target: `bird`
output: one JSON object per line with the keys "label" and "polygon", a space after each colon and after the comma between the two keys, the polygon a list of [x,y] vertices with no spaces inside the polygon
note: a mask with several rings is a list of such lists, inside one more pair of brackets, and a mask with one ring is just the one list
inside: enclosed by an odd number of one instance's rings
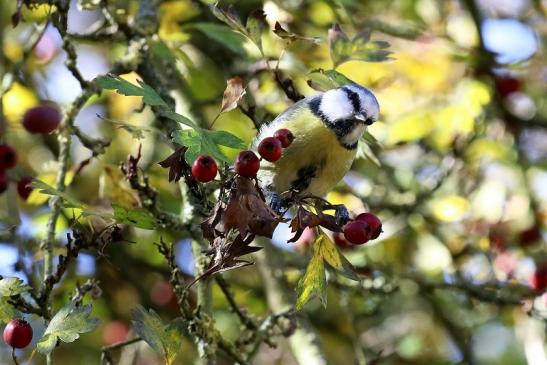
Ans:
{"label": "bird", "polygon": [[370,90],[356,83],[352,83],[340,87],[331,89],[317,95],[302,99],[287,109],[270,122],[261,127],[253,143],[255,150],[261,140],[274,134],[277,129],[289,129],[294,136],[293,142],[286,148],[278,161],[271,163],[263,161],[258,177],[261,185],[270,198],[272,207],[279,208],[278,204],[285,204],[288,200],[287,196],[296,197],[310,196],[324,197],[344,176],[349,171],[356,155],[359,139],[368,127],[378,120],[380,111],[378,100]]}

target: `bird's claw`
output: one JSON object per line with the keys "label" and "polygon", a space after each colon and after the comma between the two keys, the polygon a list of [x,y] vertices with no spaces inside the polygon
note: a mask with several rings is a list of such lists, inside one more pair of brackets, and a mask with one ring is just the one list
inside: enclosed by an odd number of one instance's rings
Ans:
{"label": "bird's claw", "polygon": [[346,224],[349,220],[349,213],[347,209],[344,205],[337,205],[335,209],[335,217],[336,223],[340,226],[342,226]]}

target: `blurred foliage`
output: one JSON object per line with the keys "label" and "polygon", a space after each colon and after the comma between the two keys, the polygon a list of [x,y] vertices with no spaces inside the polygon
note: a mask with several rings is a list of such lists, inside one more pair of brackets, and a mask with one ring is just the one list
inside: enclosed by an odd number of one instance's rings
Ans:
{"label": "blurred foliage", "polygon": [[[547,265],[547,113],[544,53],[546,1],[430,0],[331,0],[221,1],[221,11],[210,6],[211,1],[82,1],[71,1],[67,36],[75,47],[78,68],[87,82],[104,75],[130,51],[141,52],[168,93],[138,84],[143,68],[116,78],[102,78],[99,86],[110,89],[90,98],[76,117],[75,126],[88,137],[112,141],[102,154],[95,154],[75,137],[70,152],[66,200],[85,204],[74,209],[63,209],[57,222],[55,254],[63,253],[73,218],[89,208],[93,213],[80,221],[98,232],[108,214],[124,224],[123,241],[80,256],[53,293],[53,308],[62,308],[78,283],[95,276],[99,280],[103,295],[93,301],[93,315],[102,323],[75,344],[55,349],[57,363],[97,364],[102,346],[132,338],[153,324],[153,349],[141,343],[114,353],[121,363],[130,363],[138,350],[138,364],[191,364],[199,356],[191,340],[177,337],[166,321],[181,315],[169,283],[170,271],[154,244],[161,240],[176,243],[176,259],[188,281],[195,271],[188,236],[169,226],[160,227],[117,167],[142,146],[139,168],[158,195],[158,205],[171,216],[186,216],[188,208],[177,184],[168,183],[167,172],[156,164],[171,154],[171,138],[191,148],[191,157],[205,151],[230,164],[237,150],[251,143],[257,128],[294,103],[281,84],[290,79],[297,92],[305,97],[352,80],[373,90],[381,105],[381,117],[360,143],[360,154],[349,174],[327,198],[334,204],[345,204],[354,215],[364,210],[375,212],[384,221],[384,233],[373,243],[343,251],[363,279],[357,283],[329,271],[314,279],[327,308],[312,300],[300,313],[314,326],[329,364],[441,364],[452,363],[507,364],[542,363],[547,360],[545,341],[546,294],[526,290],[537,269]],[[16,10],[16,1],[0,2],[0,74],[2,141],[17,148],[19,163],[8,175],[13,182],[27,174],[52,187],[59,172],[57,135],[30,135],[21,126],[22,113],[43,101],[56,102],[66,113],[82,89],[67,67],[67,49],[56,27],[56,5],[23,6],[19,26],[12,28],[10,17]],[[47,194],[35,189],[26,202],[17,197],[15,182],[0,198],[2,276],[19,276],[36,289],[42,284],[43,256],[40,246],[50,213]],[[481,38],[480,25],[483,18],[512,19],[533,29],[537,49],[533,56],[512,64],[501,64],[488,52],[489,40]],[[292,303],[296,303],[295,287],[327,263],[343,271],[311,247],[309,236],[289,245],[286,225],[274,235],[275,253],[285,266],[281,275]],[[235,301],[254,319],[271,313],[264,281],[255,265],[224,274],[232,289]],[[234,342],[246,332],[219,286],[213,285],[212,316],[220,333]],[[296,364],[285,340],[275,350],[263,343],[253,364]],[[67,343],[91,329],[86,305],[76,312],[81,328],[66,335],[48,331]],[[134,23],[144,4],[158,4],[157,27]],[[224,94],[227,81],[239,76],[242,88],[232,100]],[[126,38],[125,27],[139,28],[147,42],[135,44]],[[0,322],[4,323],[15,314],[6,299],[0,298]],[[35,330],[34,346],[46,328],[38,316],[28,316]],[[160,133],[172,122],[183,128],[172,135]],[[155,108],[175,102],[177,109],[159,113]],[[11,362],[8,348],[2,347],[0,363]],[[332,246],[331,237],[316,237]],[[176,360],[172,353],[183,341]],[[44,362],[37,354],[32,363]],[[508,39],[521,35],[499,34]],[[231,363],[222,356],[218,364]]]}

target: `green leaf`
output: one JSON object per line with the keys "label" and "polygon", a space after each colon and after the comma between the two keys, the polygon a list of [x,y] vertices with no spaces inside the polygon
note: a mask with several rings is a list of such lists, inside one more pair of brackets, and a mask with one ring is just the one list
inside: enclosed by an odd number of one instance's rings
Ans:
{"label": "green leaf", "polygon": [[195,130],[185,130],[175,131],[173,135],[173,142],[186,146],[188,148],[185,154],[185,159],[190,165],[200,155],[210,155],[219,160],[229,163],[232,161],[217,147],[220,145],[232,148],[240,149],[245,148],[244,142],[236,136],[226,131],[213,131],[199,128]]}
{"label": "green leaf", "polygon": [[185,29],[195,29],[201,32],[209,38],[222,44],[234,52],[243,55],[248,54],[243,46],[246,37],[241,34],[234,31],[228,27],[223,25],[212,23],[204,23],[192,23],[186,26]]}
{"label": "green leaf", "polygon": [[117,222],[121,224],[126,224],[145,229],[152,229],[156,228],[157,224],[156,218],[151,215],[148,211],[142,208],[136,208],[128,210],[116,204],[112,204],[112,208],[114,213],[114,217]]}
{"label": "green leaf", "polygon": [[24,283],[22,279],[15,277],[7,277],[0,280],[0,297],[8,297],[21,294],[22,293],[31,290],[30,286]]}
{"label": "green leaf", "polygon": [[244,26],[239,16],[231,4],[227,9],[222,9],[214,5],[210,5],[209,7],[214,16],[218,18],[218,19],[226,24],[232,29],[242,34],[247,35],[247,30]]}
{"label": "green leaf", "polygon": [[266,28],[266,15],[263,10],[254,10],[249,16],[247,20],[246,27],[247,32],[248,36],[262,52],[262,34]]}
{"label": "green leaf", "polygon": [[216,144],[236,149],[241,149],[246,148],[246,145],[240,138],[229,132],[218,130],[220,131],[212,130],[213,131],[208,130],[204,130],[205,133],[209,135],[209,136]]}
{"label": "green leaf", "polygon": [[313,70],[308,73],[308,85],[314,89],[320,91],[326,91],[335,88],[343,86],[354,82],[339,72],[335,70],[324,70],[319,68]]}
{"label": "green leaf", "polygon": [[324,307],[326,307],[326,278],[323,258],[314,251],[312,258],[309,263],[305,274],[299,281],[296,289],[298,294],[295,306],[296,310],[301,310],[306,303],[315,295],[318,296]]}
{"label": "green leaf", "polygon": [[7,298],[0,298],[0,324],[4,324],[9,322],[10,321],[15,318],[21,318],[22,314],[15,308],[10,304],[8,303]]}
{"label": "green leaf", "polygon": [[370,30],[363,31],[350,40],[337,23],[329,31],[328,35],[330,54],[334,67],[350,60],[359,60],[369,62],[381,62],[390,59],[391,52],[386,50],[391,45],[385,41],[370,41]]}
{"label": "green leaf", "polygon": [[274,28],[273,32],[279,37],[291,43],[295,41],[300,40],[311,42],[315,44],[319,44],[321,41],[321,39],[317,37],[307,37],[295,34],[290,32],[283,28],[279,22],[276,22]]}
{"label": "green leaf", "polygon": [[37,345],[37,350],[43,354],[48,354],[52,352],[59,340],[68,343],[72,342],[79,338],[80,334],[92,331],[99,325],[100,321],[95,318],[90,318],[92,307],[90,304],[81,306],[76,306],[72,301],[59,310],[51,320],[42,337]]}
{"label": "green leaf", "polygon": [[151,309],[147,311],[140,305],[132,310],[132,322],[138,335],[157,353],[165,359],[168,364],[172,364],[181,346],[183,330],[181,320],[174,320],[171,324],[165,325],[155,311]]}
{"label": "green leaf", "polygon": [[95,79],[96,84],[103,89],[115,90],[120,94],[127,96],[143,96],[143,102],[151,106],[158,106],[167,107],[166,103],[153,88],[138,79],[139,86],[129,82],[116,75],[109,75],[107,76],[100,76]]}
{"label": "green leaf", "polygon": [[358,147],[356,158],[366,158],[377,166],[381,166],[381,163],[377,156],[381,152],[383,148],[381,144],[376,140],[376,138],[367,131],[365,131],[362,136],[359,142]]}
{"label": "green leaf", "polygon": [[179,123],[195,129],[196,128],[197,128],[196,124],[188,118],[177,113],[172,111],[164,111],[160,114],[163,116]]}

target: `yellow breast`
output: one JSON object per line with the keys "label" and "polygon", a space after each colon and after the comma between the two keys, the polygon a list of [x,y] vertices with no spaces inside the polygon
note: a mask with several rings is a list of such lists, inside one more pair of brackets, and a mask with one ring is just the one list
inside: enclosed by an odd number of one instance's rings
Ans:
{"label": "yellow breast", "polygon": [[[274,129],[286,128],[292,131],[295,136],[293,143],[283,151],[282,159],[272,164],[268,163],[263,164],[259,177],[265,186],[278,193],[282,193],[299,186],[300,194],[311,194],[319,196],[323,196],[339,182],[350,168],[357,150],[348,150],[341,145],[334,132],[323,124],[308,108],[304,107],[290,116],[286,120],[282,120],[275,124]],[[273,133],[271,130],[266,133]]]}

